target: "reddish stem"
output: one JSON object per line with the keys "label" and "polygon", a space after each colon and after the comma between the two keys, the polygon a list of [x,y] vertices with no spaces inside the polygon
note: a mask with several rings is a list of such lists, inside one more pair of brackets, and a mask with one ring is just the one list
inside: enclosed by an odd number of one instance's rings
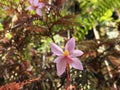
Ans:
{"label": "reddish stem", "polygon": [[69,90],[67,89],[70,85],[70,71],[68,62],[68,58],[66,61],[66,66],[67,78],[67,83],[66,90]]}

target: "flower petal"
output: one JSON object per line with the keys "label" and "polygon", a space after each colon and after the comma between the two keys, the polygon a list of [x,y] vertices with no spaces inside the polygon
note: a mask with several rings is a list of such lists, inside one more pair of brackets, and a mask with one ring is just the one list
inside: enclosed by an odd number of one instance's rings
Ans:
{"label": "flower petal", "polygon": [[53,43],[51,43],[50,46],[53,53],[54,54],[60,56],[64,55],[63,54],[63,51],[60,47]]}
{"label": "flower petal", "polygon": [[80,56],[84,53],[80,50],[74,50],[70,53],[70,57],[75,57]]}
{"label": "flower petal", "polygon": [[69,58],[72,60],[69,64],[74,68],[76,69],[83,70],[83,66],[81,62],[78,58]]}
{"label": "flower petal", "polygon": [[60,60],[59,63],[56,64],[57,68],[57,74],[58,76],[62,75],[65,71],[66,65],[66,60],[64,59],[62,60]]}
{"label": "flower petal", "polygon": [[30,4],[33,5],[34,0],[29,0]]}
{"label": "flower petal", "polygon": [[42,16],[42,13],[40,9],[38,8],[37,7],[36,12],[39,16]]}
{"label": "flower petal", "polygon": [[34,10],[32,6],[29,6],[25,9],[28,10]]}
{"label": "flower petal", "polygon": [[38,8],[42,8],[46,5],[43,3],[39,3],[38,6]]}
{"label": "flower petal", "polygon": [[70,52],[74,50],[75,46],[75,40],[76,39],[72,38],[66,43],[65,48],[65,50],[68,50]]}
{"label": "flower petal", "polygon": [[38,6],[39,2],[39,0],[34,0],[33,4],[34,6]]}
{"label": "flower petal", "polygon": [[54,61],[54,63],[58,63],[64,59],[64,57],[62,55],[61,57],[57,57]]}

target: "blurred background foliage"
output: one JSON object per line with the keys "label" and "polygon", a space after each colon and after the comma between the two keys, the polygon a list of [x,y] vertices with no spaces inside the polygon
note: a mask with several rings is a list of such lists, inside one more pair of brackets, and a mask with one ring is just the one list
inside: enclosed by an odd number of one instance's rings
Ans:
{"label": "blurred background foliage", "polygon": [[80,59],[84,66],[84,70],[82,71],[71,69],[71,85],[68,90],[119,90],[120,88],[120,33],[119,35],[120,29],[120,0],[38,0],[46,4],[42,11],[43,15],[42,17],[38,16],[34,11],[27,11],[26,9],[29,5],[29,0],[0,0],[0,50],[0,90],[60,90],[65,90],[66,84],[66,71],[61,77],[57,77],[55,64],[53,63],[54,57],[51,53],[49,43],[53,42],[59,45],[63,48],[67,40],[72,37],[75,37],[76,41],[76,48],[82,50],[84,54]]}

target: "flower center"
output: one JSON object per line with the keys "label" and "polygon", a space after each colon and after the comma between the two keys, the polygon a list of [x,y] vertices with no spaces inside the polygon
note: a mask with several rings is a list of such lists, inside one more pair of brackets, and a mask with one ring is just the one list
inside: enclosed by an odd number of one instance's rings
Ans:
{"label": "flower center", "polygon": [[67,50],[64,51],[64,56],[68,56],[69,55],[69,51]]}
{"label": "flower center", "polygon": [[38,6],[32,5],[33,8],[36,9],[38,8]]}

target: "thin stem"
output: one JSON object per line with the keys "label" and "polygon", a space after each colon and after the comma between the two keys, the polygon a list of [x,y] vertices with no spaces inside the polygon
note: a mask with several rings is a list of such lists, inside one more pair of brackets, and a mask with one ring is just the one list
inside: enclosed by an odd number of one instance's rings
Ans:
{"label": "thin stem", "polygon": [[70,71],[69,67],[68,60],[66,60],[66,66],[67,78],[67,83],[66,90],[68,90],[68,88],[70,85]]}

